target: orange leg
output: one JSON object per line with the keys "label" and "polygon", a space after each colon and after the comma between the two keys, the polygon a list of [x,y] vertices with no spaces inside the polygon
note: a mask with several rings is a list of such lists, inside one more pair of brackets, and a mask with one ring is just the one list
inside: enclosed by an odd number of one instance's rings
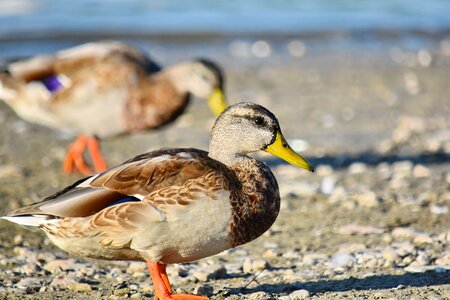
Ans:
{"label": "orange leg", "polygon": [[210,298],[203,296],[194,295],[186,294],[172,294],[172,292],[168,278],[166,272],[166,265],[157,262],[147,261],[147,265],[154,285],[155,291],[155,296],[154,300],[207,300]]}
{"label": "orange leg", "polygon": [[85,162],[83,158],[83,153],[87,145],[88,137],[81,134],[76,140],[70,147],[65,158],[63,168],[64,172],[69,173],[74,172],[74,168],[84,175],[90,175],[93,173],[91,169]]}
{"label": "orange leg", "polygon": [[107,170],[107,166],[100,149],[100,145],[98,139],[95,137],[89,137],[87,143],[88,148],[90,156],[91,156],[93,164],[94,164],[95,172],[103,172]]}

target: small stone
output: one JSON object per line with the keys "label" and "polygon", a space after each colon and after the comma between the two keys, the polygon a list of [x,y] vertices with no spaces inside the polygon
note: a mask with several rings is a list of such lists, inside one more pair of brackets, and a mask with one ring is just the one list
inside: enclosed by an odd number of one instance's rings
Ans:
{"label": "small stone", "polygon": [[213,265],[208,265],[204,267],[202,267],[196,270],[192,275],[200,281],[207,281],[209,280],[223,278],[226,274],[226,270],[224,266],[219,264],[211,264]]}
{"label": "small stone", "polygon": [[419,164],[415,166],[414,167],[412,173],[415,178],[425,178],[430,177],[431,173],[431,170],[423,165]]}
{"label": "small stone", "polygon": [[147,274],[143,272],[135,272],[130,275],[134,278],[140,278],[147,277]]}
{"label": "small stone", "polygon": [[412,254],[415,252],[415,248],[414,245],[409,242],[396,242],[398,243],[393,243],[392,246],[395,250],[396,254],[400,256],[400,257],[404,257]]}
{"label": "small stone", "polygon": [[214,290],[212,286],[208,285],[198,285],[194,288],[193,293],[197,295],[210,296],[212,295]]}
{"label": "small stone", "polygon": [[144,273],[146,272],[147,268],[147,266],[145,262],[130,262],[130,263],[126,271],[128,274],[132,274],[137,272]]}
{"label": "small stone", "polygon": [[395,250],[393,248],[389,247],[389,248],[384,249],[382,253],[383,257],[387,262],[391,264],[395,262],[399,261],[400,258],[399,257]]}
{"label": "small stone", "polygon": [[302,255],[298,252],[300,251],[288,250],[286,252],[282,253],[282,257],[285,258],[300,258],[301,256]]}
{"label": "small stone", "polygon": [[78,283],[74,283],[67,286],[68,289],[72,291],[79,292],[88,292],[92,290],[92,288],[89,284],[85,283],[81,283],[77,282]]}
{"label": "small stone", "polygon": [[265,269],[268,267],[268,263],[264,260],[251,260],[250,258],[246,258],[243,263],[243,272],[246,273],[251,273],[256,271],[260,271]]}
{"label": "small stone", "polygon": [[22,173],[20,169],[17,167],[13,165],[3,165],[1,166],[0,167],[0,179],[10,177],[22,177]]}
{"label": "small stone", "polygon": [[41,287],[42,283],[40,279],[39,278],[31,277],[25,277],[27,278],[22,278],[17,284],[16,282],[16,287],[20,289],[28,290],[33,291],[38,291]]}
{"label": "small stone", "polygon": [[367,249],[367,248],[364,244],[360,243],[348,243],[344,244],[341,244],[337,252],[342,253],[354,253],[363,251]]}
{"label": "small stone", "polygon": [[332,192],[329,198],[329,200],[332,204],[333,203],[341,202],[347,198],[348,198],[348,195],[344,187],[340,186],[337,186]]}
{"label": "small stone", "polygon": [[78,283],[77,282],[73,276],[72,274],[68,275],[62,275],[62,274],[53,278],[52,283],[51,281],[50,286],[54,286],[59,287],[66,288],[70,285]]}
{"label": "small stone", "polygon": [[364,163],[358,162],[354,162],[356,163],[352,163],[349,167],[349,173],[352,174],[361,174],[366,172],[367,170],[367,165]]}
{"label": "small stone", "polygon": [[114,293],[114,295],[121,297],[128,297],[129,293],[130,295],[131,289],[127,287],[126,287],[124,288],[115,289],[113,293]]}
{"label": "small stone", "polygon": [[57,259],[49,262],[45,265],[44,265],[43,269],[52,273],[56,272],[57,271],[62,270],[64,271],[70,269],[74,269],[74,264],[76,263],[75,259]]}
{"label": "small stone", "polygon": [[450,266],[450,251],[446,251],[442,253],[439,258],[436,259],[435,264],[442,265],[446,265]]}
{"label": "small stone", "polygon": [[133,299],[141,299],[143,297],[142,293],[136,292],[138,293],[134,293],[130,295],[130,298]]}
{"label": "small stone", "polygon": [[328,176],[332,174],[334,170],[333,169],[330,165],[318,165],[315,171],[316,172],[318,176]]}
{"label": "small stone", "polygon": [[431,214],[432,213],[437,215],[446,214],[449,212],[449,207],[447,205],[441,204],[432,204],[430,207]]}
{"label": "small stone", "polygon": [[289,294],[289,299],[293,300],[297,300],[308,299],[310,296],[310,292],[308,290],[302,289],[301,290],[297,290]]}
{"label": "small stone", "polygon": [[450,271],[450,266],[446,265],[427,265],[429,266],[421,265],[411,265],[413,266],[408,266],[403,269],[407,272],[416,273],[422,273],[430,271],[434,271],[439,273],[442,272],[446,272]]}
{"label": "small stone", "polygon": [[268,299],[269,297],[267,293],[262,291],[258,291],[248,295],[247,299],[249,300],[253,300]]}
{"label": "small stone", "polygon": [[308,254],[304,254],[303,258],[302,262],[307,265],[317,265],[318,263],[322,263],[328,260],[328,255],[319,253],[312,253]]}
{"label": "small stone", "polygon": [[432,56],[430,52],[424,49],[420,49],[422,50],[418,51],[417,56],[418,63],[423,67],[429,67],[431,64],[432,60]]}
{"label": "small stone", "polygon": [[276,250],[272,249],[267,249],[263,254],[262,256],[265,258],[273,258],[278,256],[278,254]]}
{"label": "small stone", "polygon": [[392,165],[394,174],[398,175],[396,176],[401,176],[403,177],[408,176],[411,174],[413,167],[413,163],[410,161],[399,161],[397,162],[396,162]]}
{"label": "small stone", "polygon": [[419,234],[419,232],[413,228],[409,227],[397,227],[392,230],[392,233],[391,233],[394,238],[399,238],[412,239]]}
{"label": "small stone", "polygon": [[413,241],[416,245],[426,244],[430,244],[434,241],[433,240],[430,235],[423,233],[421,233],[416,236]]}
{"label": "small stone", "polygon": [[355,261],[355,257],[353,255],[346,253],[335,253],[331,258],[331,262],[334,266],[339,267],[350,267],[353,265]]}
{"label": "small stone", "polygon": [[415,259],[411,264],[412,265],[428,265],[430,262],[430,257],[426,252],[422,251],[418,251],[418,253]]}
{"label": "small stone", "polygon": [[450,230],[447,231],[442,233],[438,235],[438,239],[443,242],[450,242]]}
{"label": "small stone", "polygon": [[327,195],[331,194],[334,189],[336,184],[336,180],[332,176],[328,176],[323,178],[320,189],[321,193]]}
{"label": "small stone", "polygon": [[23,236],[20,234],[15,236],[13,241],[14,245],[18,245],[22,244],[23,240]]}
{"label": "small stone", "polygon": [[362,206],[371,208],[376,207],[378,206],[380,202],[375,193],[371,191],[365,191],[367,192],[360,193],[353,196],[353,198],[358,204]]}
{"label": "small stone", "polygon": [[338,232],[339,234],[350,235],[357,235],[380,234],[384,232],[384,229],[380,227],[367,225],[349,224],[339,227]]}

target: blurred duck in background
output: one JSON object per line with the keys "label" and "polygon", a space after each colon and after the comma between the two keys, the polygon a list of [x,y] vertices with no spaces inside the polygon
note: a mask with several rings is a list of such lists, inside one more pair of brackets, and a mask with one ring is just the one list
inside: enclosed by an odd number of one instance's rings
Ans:
{"label": "blurred duck in background", "polygon": [[[105,171],[107,167],[100,149],[99,139],[137,131],[157,128],[174,120],[185,110],[191,96],[207,99],[211,109],[217,116],[228,106],[223,91],[224,80],[222,71],[218,65],[206,59],[200,59],[174,64],[163,69],[142,52],[123,43],[115,41],[105,41],[85,44],[48,55],[42,55],[12,62],[4,66],[0,74],[0,99],[4,100],[19,116],[27,121],[58,129],[67,129],[78,134],[78,138],[69,148],[63,166],[64,171],[68,173],[77,171],[85,175]],[[90,154],[93,167],[84,160],[83,155],[86,150]]]}

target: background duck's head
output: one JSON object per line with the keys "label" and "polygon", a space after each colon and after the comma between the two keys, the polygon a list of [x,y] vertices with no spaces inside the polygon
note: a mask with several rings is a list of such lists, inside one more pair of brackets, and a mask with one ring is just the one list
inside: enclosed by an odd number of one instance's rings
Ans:
{"label": "background duck's head", "polygon": [[265,108],[257,104],[251,103],[237,103],[227,108],[217,119],[212,131],[211,136],[210,152],[220,160],[225,163],[231,162],[235,159],[248,153],[264,150],[294,165],[310,171],[315,170],[305,159],[292,150],[281,133],[280,125],[274,114]]}
{"label": "background duck's head", "polygon": [[221,112],[228,107],[228,104],[225,97],[223,89],[224,83],[224,76],[221,68],[215,63],[206,59],[198,59],[196,60],[174,65],[171,72],[175,75],[174,83],[180,91],[189,93],[197,97],[207,99],[211,109],[216,116],[220,115]]}

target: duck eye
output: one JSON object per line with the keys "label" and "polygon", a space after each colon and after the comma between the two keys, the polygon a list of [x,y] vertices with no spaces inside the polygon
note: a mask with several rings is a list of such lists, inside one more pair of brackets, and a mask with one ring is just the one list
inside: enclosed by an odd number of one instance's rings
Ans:
{"label": "duck eye", "polygon": [[264,120],[263,118],[258,116],[259,117],[256,117],[254,121],[256,125],[262,125],[264,124]]}

